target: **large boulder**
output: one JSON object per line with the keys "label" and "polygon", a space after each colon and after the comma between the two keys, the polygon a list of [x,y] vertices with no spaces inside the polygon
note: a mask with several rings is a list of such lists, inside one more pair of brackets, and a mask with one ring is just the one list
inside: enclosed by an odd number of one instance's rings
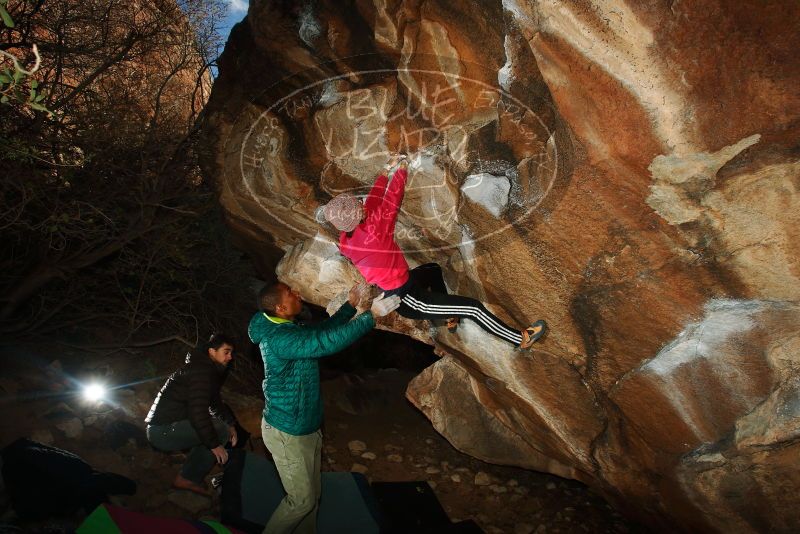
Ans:
{"label": "large boulder", "polygon": [[365,194],[389,151],[408,150],[413,163],[396,235],[411,265],[439,262],[450,290],[480,299],[503,319],[519,326],[541,317],[549,321],[550,335],[525,354],[465,322],[456,334],[398,317],[386,318],[379,326],[434,344],[441,359],[409,384],[407,396],[457,448],[488,461],[547,471],[586,482],[638,519],[660,527],[724,532],[791,531],[800,519],[800,356],[800,162],[799,157],[800,5],[783,2],[579,2],[502,0],[461,5],[443,1],[323,1],[297,8],[286,2],[254,2],[246,19],[234,28],[220,63],[205,122],[205,172],[218,182],[220,201],[239,243],[268,271],[283,256],[276,272],[310,301],[333,309],[360,275],[337,252],[335,235],[315,220],[316,209],[340,191]]}

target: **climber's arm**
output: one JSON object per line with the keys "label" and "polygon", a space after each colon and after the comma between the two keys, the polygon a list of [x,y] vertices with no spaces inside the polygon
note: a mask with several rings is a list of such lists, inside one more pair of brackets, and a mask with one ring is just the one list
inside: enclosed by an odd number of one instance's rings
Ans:
{"label": "climber's arm", "polygon": [[383,218],[388,221],[389,225],[393,228],[397,218],[404,195],[406,184],[408,171],[406,162],[401,162],[400,167],[394,174],[382,202],[381,207],[383,211]]}
{"label": "climber's arm", "polygon": [[388,181],[388,177],[385,171],[382,171],[380,175],[377,178],[365,202],[365,209],[369,212],[375,209],[380,205],[384,195]]}

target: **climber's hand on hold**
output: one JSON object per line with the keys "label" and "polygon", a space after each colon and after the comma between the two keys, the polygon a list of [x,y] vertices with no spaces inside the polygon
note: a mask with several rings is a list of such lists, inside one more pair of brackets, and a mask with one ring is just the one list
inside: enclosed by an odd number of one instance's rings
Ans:
{"label": "climber's hand on hold", "polygon": [[386,165],[385,168],[387,172],[389,172],[397,165],[400,160],[400,155],[398,154],[394,154],[389,160]]}
{"label": "climber's hand on hold", "polygon": [[384,293],[382,293],[372,301],[372,305],[370,309],[373,315],[377,317],[383,317],[395,310],[400,306],[401,300],[399,296],[395,295],[384,297]]}

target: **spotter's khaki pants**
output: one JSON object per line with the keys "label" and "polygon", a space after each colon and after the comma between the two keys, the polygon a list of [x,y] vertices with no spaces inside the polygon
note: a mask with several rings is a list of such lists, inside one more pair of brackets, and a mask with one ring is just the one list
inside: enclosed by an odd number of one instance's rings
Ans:
{"label": "spotter's khaki pants", "polygon": [[312,534],[316,532],[316,525],[321,489],[321,455],[322,435],[320,429],[310,434],[298,436],[285,433],[269,425],[262,418],[262,435],[264,443],[272,455],[286,495],[274,512],[264,529],[263,534]]}

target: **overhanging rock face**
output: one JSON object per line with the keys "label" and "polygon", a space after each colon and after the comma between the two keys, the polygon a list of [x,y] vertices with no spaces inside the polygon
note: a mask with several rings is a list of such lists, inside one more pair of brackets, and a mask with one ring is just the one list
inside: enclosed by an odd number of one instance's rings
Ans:
{"label": "overhanging rock face", "polygon": [[552,332],[529,353],[522,353],[465,322],[455,335],[396,317],[380,325],[435,345],[442,359],[411,382],[407,395],[458,449],[489,461],[543,470],[585,481],[639,519],[661,527],[725,532],[792,531],[800,521],[800,179],[799,6],[784,2],[676,2],[645,6],[632,2],[496,1],[470,4],[438,1],[305,3],[253,2],[247,20],[235,27],[223,56],[205,121],[206,173],[219,184],[220,200],[240,243],[265,266],[282,251],[278,274],[312,302],[333,307],[360,275],[336,252],[336,236],[315,221],[315,210],[339,191],[367,192],[388,151],[407,150],[414,160],[396,235],[412,266],[435,261],[443,267],[450,290],[481,299],[502,318],[519,326],[544,317]]}

